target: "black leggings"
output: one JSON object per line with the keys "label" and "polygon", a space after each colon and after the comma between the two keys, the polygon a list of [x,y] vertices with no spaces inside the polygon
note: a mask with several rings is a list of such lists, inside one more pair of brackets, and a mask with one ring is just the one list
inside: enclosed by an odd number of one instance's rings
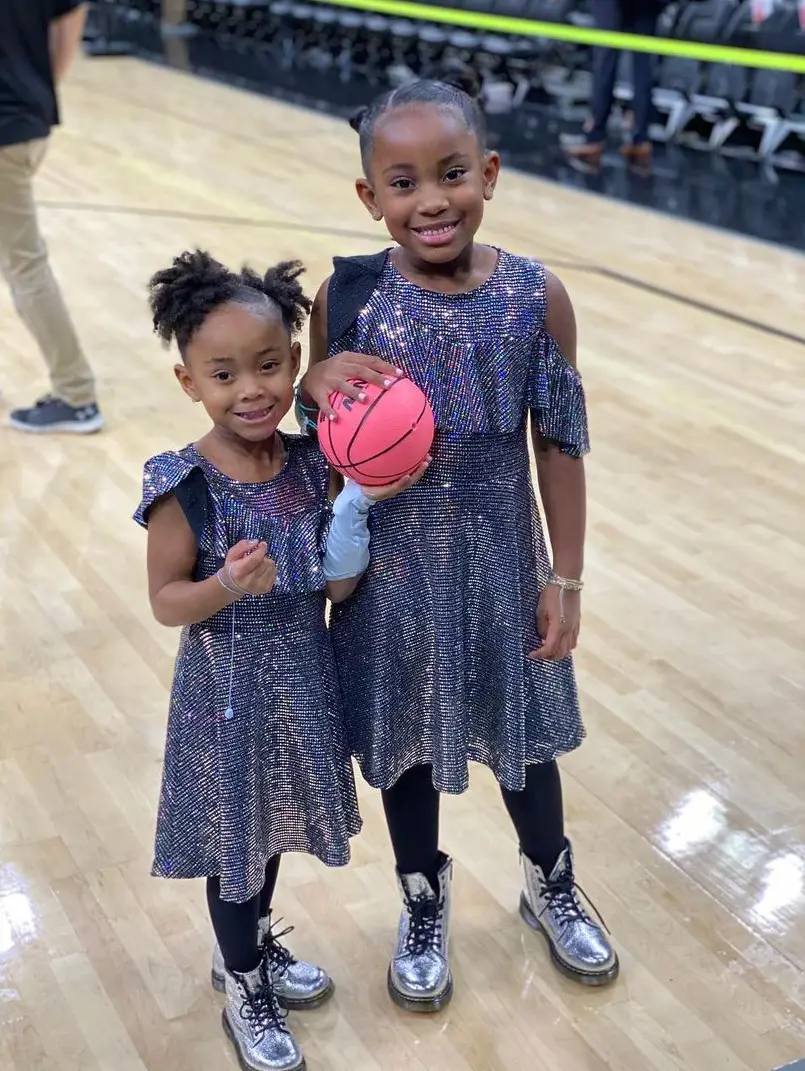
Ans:
{"label": "black leggings", "polygon": [[[382,795],[386,818],[399,873],[424,873],[435,888],[439,862],[439,793],[434,787],[432,766],[428,764],[411,768],[389,789],[383,791]],[[526,785],[522,791],[511,791],[501,786],[503,799],[516,830],[521,848],[526,855],[547,874],[551,872],[565,845],[562,791],[558,765],[554,761],[544,764],[534,764],[526,766]]]}
{"label": "black leggings", "polygon": [[228,971],[243,973],[253,970],[260,963],[260,951],[258,943],[258,921],[268,914],[278,874],[281,855],[270,858],[266,866],[264,885],[260,892],[244,903],[238,903],[222,900],[220,896],[220,879],[216,876],[208,877],[206,889],[209,912],[216,937]]}

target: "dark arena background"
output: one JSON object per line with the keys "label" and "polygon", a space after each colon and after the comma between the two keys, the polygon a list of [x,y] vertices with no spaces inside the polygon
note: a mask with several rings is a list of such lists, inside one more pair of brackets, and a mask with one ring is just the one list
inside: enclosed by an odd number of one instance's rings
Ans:
{"label": "dark arena background", "polygon": [[[472,65],[483,79],[485,101],[496,143],[509,165],[563,183],[801,249],[805,243],[805,210],[800,177],[805,168],[805,5],[789,0],[692,0],[661,5],[643,0],[636,5],[657,9],[657,40],[643,39],[641,47],[656,50],[651,135],[656,147],[651,172],[627,167],[614,151],[607,151],[592,167],[567,160],[559,136],[580,126],[589,109],[592,92],[592,42],[598,38],[591,3],[584,0],[472,0],[459,4],[420,4],[383,0],[333,4],[322,2],[240,2],[133,0],[97,4],[89,28],[92,55],[134,52],[315,109],[345,116],[381,89],[417,75],[429,76],[454,59]],[[627,135],[632,115],[631,55],[620,53],[610,126],[614,139]]]}

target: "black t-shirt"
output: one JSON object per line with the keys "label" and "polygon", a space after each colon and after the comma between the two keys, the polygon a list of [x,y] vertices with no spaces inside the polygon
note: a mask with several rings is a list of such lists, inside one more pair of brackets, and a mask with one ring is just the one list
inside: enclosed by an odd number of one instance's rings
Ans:
{"label": "black t-shirt", "polygon": [[0,0],[0,146],[16,144],[47,136],[51,128],[60,121],[51,67],[49,38],[51,22],[67,14],[80,5],[81,0]]}

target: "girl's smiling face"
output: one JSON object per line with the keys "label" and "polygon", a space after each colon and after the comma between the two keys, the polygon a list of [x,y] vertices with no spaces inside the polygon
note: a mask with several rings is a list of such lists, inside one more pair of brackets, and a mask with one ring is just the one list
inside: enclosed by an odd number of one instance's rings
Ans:
{"label": "girl's smiling face", "polygon": [[218,430],[254,444],[272,437],[293,403],[294,383],[300,367],[301,350],[298,342],[292,342],[279,310],[270,301],[245,304],[229,301],[214,309],[206,318],[187,344],[183,364],[175,366],[176,376],[185,391],[194,401],[200,401]]}
{"label": "girl's smiling face", "polygon": [[391,237],[406,250],[414,263],[435,266],[453,263],[470,247],[482,221],[485,200],[492,198],[501,163],[497,153],[484,152],[475,134],[455,109],[432,103],[410,103],[383,113],[377,118],[373,133],[369,175],[357,181],[358,195],[375,220],[384,219]]}

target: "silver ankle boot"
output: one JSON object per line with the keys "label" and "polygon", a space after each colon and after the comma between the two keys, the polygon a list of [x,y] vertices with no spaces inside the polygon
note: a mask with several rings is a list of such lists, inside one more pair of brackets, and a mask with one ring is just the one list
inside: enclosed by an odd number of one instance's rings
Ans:
{"label": "silver ankle boot", "polygon": [[223,1029],[235,1048],[242,1069],[246,1071],[302,1071],[305,1067],[305,1061],[297,1044],[285,1024],[284,1014],[277,1000],[265,956],[260,965],[252,971],[242,974],[226,972],[225,979],[226,1004],[222,1014]]}
{"label": "silver ankle boot", "polygon": [[451,1000],[453,983],[448,960],[448,949],[451,906],[452,862],[447,856],[440,855],[440,863],[437,892],[422,873],[398,875],[404,905],[400,920],[396,951],[388,970],[388,990],[393,1001],[404,1009],[420,1012],[432,1012],[440,1010]]}
{"label": "silver ankle boot", "polygon": [[272,926],[271,912],[268,917],[260,921],[260,937],[271,972],[275,991],[281,1005],[287,1009],[296,1010],[316,1007],[326,1002],[332,996],[335,986],[333,980],[323,968],[307,962],[297,960],[279,939],[290,933],[293,927],[287,927],[283,930],[275,933]]}
{"label": "silver ankle boot", "polygon": [[[271,912],[259,921],[259,941],[266,954],[276,995],[281,1006],[290,1010],[296,1010],[316,1007],[324,1003],[332,996],[335,987],[331,978],[324,969],[308,962],[298,960],[281,944],[280,939],[292,931],[292,926],[277,934],[272,933]],[[213,953],[211,979],[213,988],[220,992],[225,990],[225,964],[219,947],[216,943]]]}
{"label": "silver ankle boot", "polygon": [[619,971],[619,961],[601,925],[591,918],[580,901],[574,876],[572,848],[569,841],[547,880],[542,870],[521,852],[525,875],[525,887],[520,900],[520,913],[527,924],[544,935],[549,945],[552,961],[561,972],[585,985],[596,986],[606,985],[617,978]]}

